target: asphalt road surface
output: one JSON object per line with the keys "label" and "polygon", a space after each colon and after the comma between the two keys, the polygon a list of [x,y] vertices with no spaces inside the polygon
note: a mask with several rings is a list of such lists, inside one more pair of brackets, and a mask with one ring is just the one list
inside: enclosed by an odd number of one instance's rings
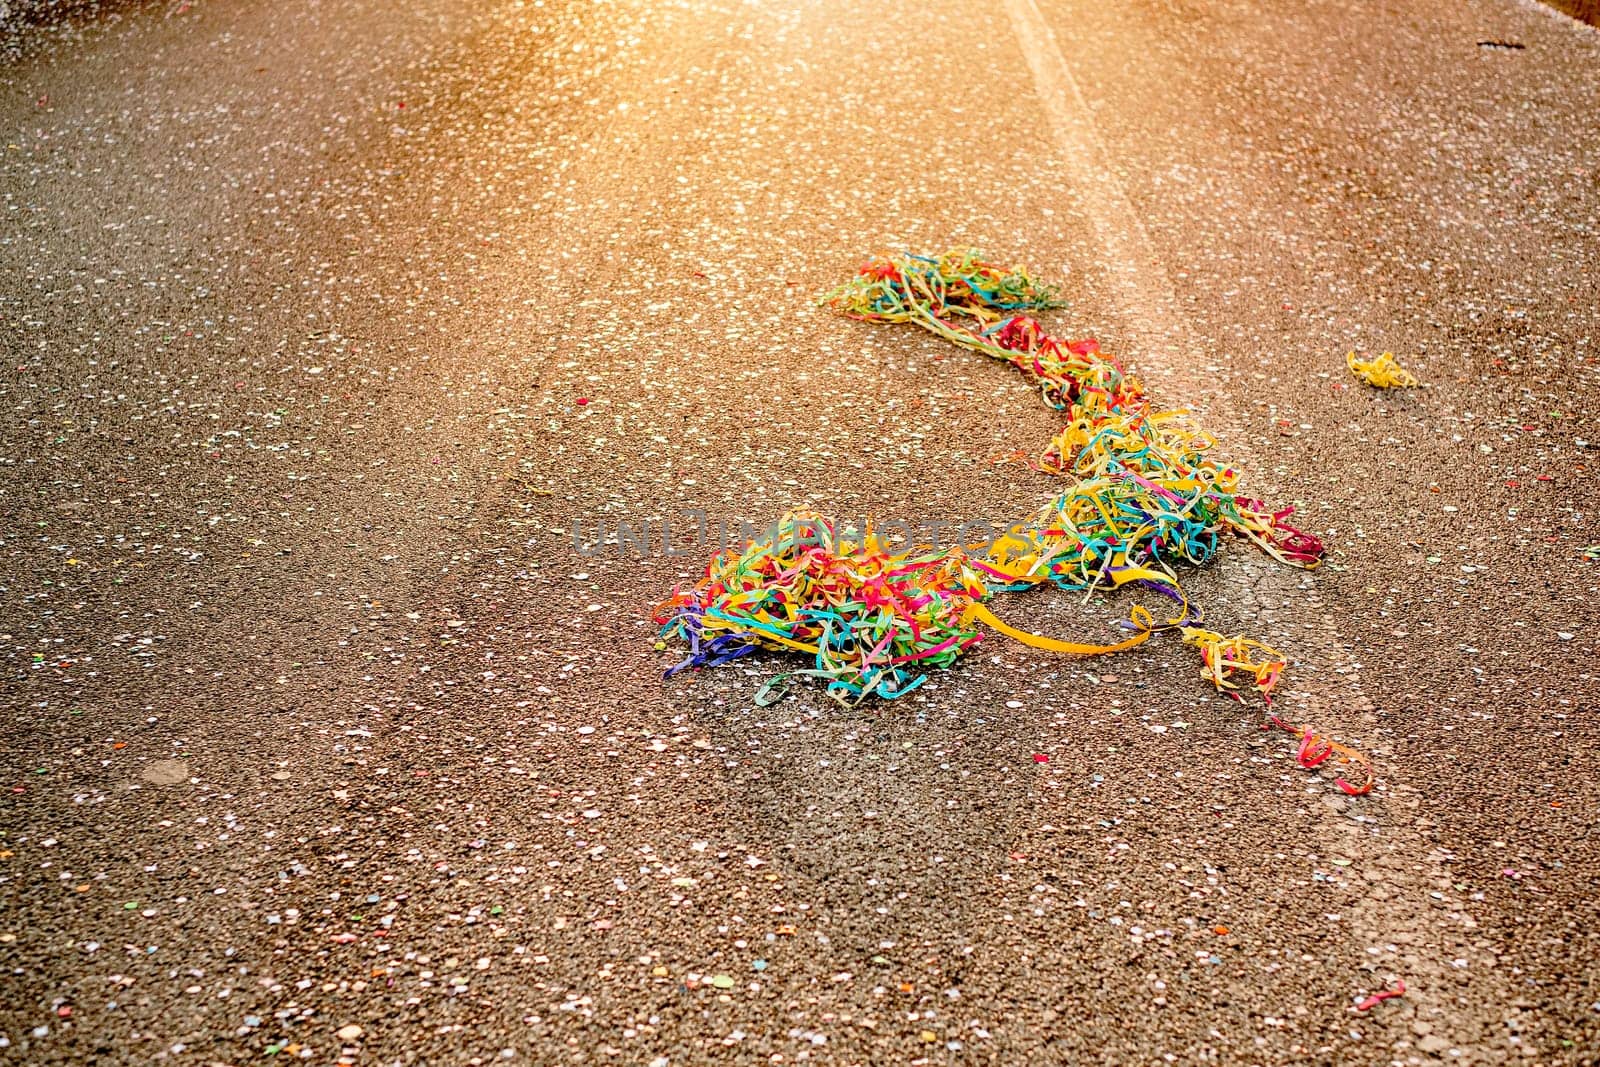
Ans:
{"label": "asphalt road surface", "polygon": [[[1018,0],[941,3],[200,1],[100,6],[10,29],[0,81],[0,645],[4,651],[0,847],[0,1061],[31,1064],[937,1063],[1593,1063],[1600,1055],[1600,682],[1597,677],[1600,518],[1600,36],[1532,4]],[[766,709],[751,700],[779,655],[664,681],[649,609],[703,565],[703,556],[580,554],[572,533],[701,511],[763,524],[797,503],[844,516],[1005,520],[1035,508],[1057,483],[1025,464],[1059,427],[1013,371],[913,330],[853,324],[811,303],[874,250],[962,243],[1062,281],[1073,305],[1051,321],[1124,356],[1164,405],[1192,404],[1265,499],[1292,503],[1333,552],[1315,575],[1270,565],[1241,541],[1189,584],[1220,629],[1253,631],[1292,655],[1283,708],[1375,756],[1379,787],[1358,799],[1295,764],[1290,740],[1198,679],[1193,654],[1164,638],[1112,660],[1075,661],[993,641],[907,699],[843,710],[806,685]],[[1007,614],[1040,631],[1102,640],[1122,604],[1042,592],[1007,600]],[[1378,393],[1344,371],[1346,350],[1395,351],[1426,387]]]}

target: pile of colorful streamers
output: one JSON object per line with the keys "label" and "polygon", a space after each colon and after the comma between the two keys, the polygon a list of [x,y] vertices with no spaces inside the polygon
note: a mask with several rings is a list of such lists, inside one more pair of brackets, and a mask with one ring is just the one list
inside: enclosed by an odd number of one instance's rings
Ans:
{"label": "pile of colorful streamers", "polygon": [[955,343],[1012,363],[1040,387],[1047,403],[1060,411],[1076,403],[1110,409],[1143,396],[1138,381],[1125,377],[1115,362],[1101,355],[1095,340],[1065,341],[1049,336],[1035,317],[1024,313],[1066,307],[1054,288],[1037,283],[1024,268],[1006,269],[981,261],[971,249],[953,251],[939,258],[913,255],[885,256],[864,266],[853,281],[822,297],[825,304],[854,318],[881,323],[913,323]]}
{"label": "pile of colorful streamers", "polygon": [[[1181,410],[1155,411],[1137,381],[1093,341],[1053,338],[1031,313],[1064,306],[1055,290],[1036,282],[1026,270],[987,263],[969,249],[940,256],[890,255],[867,263],[854,280],[821,298],[826,305],[865,322],[909,323],[1018,367],[1070,421],[1045,450],[1040,465],[1071,483],[1028,519],[1014,524],[984,552],[885,545],[868,530],[847,532],[818,515],[787,515],[769,538],[717,556],[695,588],[679,591],[655,613],[663,635],[687,641],[690,655],[666,673],[723,663],[761,647],[805,651],[814,665],[798,673],[825,679],[831,695],[848,702],[905,695],[926,680],[926,669],[947,667],[982,638],[975,621],[1035,647],[1088,656],[1118,651],[1138,645],[1158,631],[1176,628],[1203,658],[1202,674],[1221,691],[1240,697],[1237,675],[1247,676],[1268,704],[1286,661],[1279,652],[1244,636],[1227,637],[1198,626],[1202,616],[1183,593],[1177,570],[1212,560],[1225,530],[1245,536],[1281,562],[1310,569],[1319,563],[1324,549],[1319,539],[1286,523],[1291,509],[1272,509],[1238,493],[1238,473],[1210,456],[1216,442]],[[1132,586],[1155,593],[1177,607],[1163,623],[1139,605],[1119,625],[1132,636],[1114,645],[1086,645],[1041,637],[1003,624],[984,604],[993,594],[1046,584],[1080,592]],[[1338,754],[1368,768],[1365,785],[1339,784],[1350,793],[1371,787],[1370,765],[1360,756],[1304,729],[1301,760]]]}
{"label": "pile of colorful streamers", "polygon": [[1390,351],[1369,360],[1360,360],[1352,349],[1347,355],[1347,366],[1354,375],[1365,384],[1383,389],[1416,387],[1420,384],[1416,377],[1399,364]]}
{"label": "pile of colorful streamers", "polygon": [[1322,542],[1285,522],[1292,508],[1275,511],[1236,493],[1238,474],[1206,455],[1216,443],[1181,410],[1153,411],[1139,383],[1091,339],[1072,341],[1054,338],[1029,312],[1062,306],[1055,290],[1039,284],[1022,268],[1005,269],[979,260],[972,250],[957,250],[940,257],[905,255],[882,257],[864,266],[854,280],[822,297],[825,304],[849,316],[871,322],[912,322],[953,341],[1015,365],[1039,385],[1047,402],[1073,419],[1048,447],[1040,464],[1077,482],[1034,516],[1032,539],[1007,541],[998,548],[1010,579],[1024,585],[1048,578],[1064,588],[1079,589],[1104,584],[1123,566],[1153,567],[1170,572],[1169,563],[1204,564],[1215,554],[1220,530],[1229,529],[1249,537],[1281,562],[1314,568],[1323,554]]}
{"label": "pile of colorful streamers", "polygon": [[[663,635],[688,642],[690,657],[666,671],[668,677],[686,668],[719,665],[763,647],[806,652],[813,657],[813,668],[792,673],[826,679],[831,696],[853,703],[869,695],[892,699],[915,689],[926,680],[926,668],[946,668],[981,639],[975,620],[1036,648],[1086,655],[1116,651],[1142,643],[1156,629],[1147,610],[1135,608],[1129,619],[1135,636],[1109,647],[1054,640],[1014,629],[995,617],[982,603],[992,593],[996,567],[959,549],[915,548],[897,551],[870,531],[843,530],[834,521],[811,513],[786,514],[765,539],[755,540],[738,553],[724,551],[711,561],[705,579],[692,589],[680,591],[656,609]],[[1119,571],[1120,581],[1140,580],[1177,599],[1176,589],[1149,571]]]}
{"label": "pile of colorful streamers", "polygon": [[706,578],[694,590],[679,592],[656,611],[667,635],[687,640],[691,656],[667,672],[669,676],[687,667],[716,665],[752,652],[759,645],[810,653],[815,665],[806,674],[828,679],[830,695],[855,701],[868,694],[892,699],[914,689],[926,679],[923,668],[946,667],[982,637],[969,623],[970,609],[988,594],[983,580],[958,552],[891,553],[867,531],[844,531],[822,516],[800,513],[785,516],[767,539],[751,543],[741,553],[723,552],[711,561]]}

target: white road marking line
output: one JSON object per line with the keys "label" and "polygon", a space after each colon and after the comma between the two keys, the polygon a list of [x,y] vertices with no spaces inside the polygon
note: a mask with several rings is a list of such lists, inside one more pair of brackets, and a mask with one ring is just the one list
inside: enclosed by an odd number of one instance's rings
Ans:
{"label": "white road marking line", "polygon": [[1091,113],[1051,31],[1033,0],[1004,0],[1056,141],[1072,188],[1081,199],[1084,214],[1093,229],[1120,306],[1131,317],[1128,325],[1145,349],[1164,348],[1182,338],[1183,318],[1149,236],[1115,174],[1108,168],[1111,157],[1094,126]]}
{"label": "white road marking line", "polygon": [[[1005,0],[1005,6],[1055,139],[1073,193],[1105,256],[1101,261],[1130,338],[1144,357],[1141,375],[1162,379],[1165,392],[1187,398],[1210,393],[1216,413],[1233,424],[1229,452],[1250,467],[1253,457],[1232,399],[1195,370],[1179,346],[1194,335],[1147,232],[1110,164],[1112,158],[1094,126],[1093,114],[1073,77],[1054,34],[1033,0]],[[1368,957],[1375,968],[1386,964],[1408,980],[1410,1003],[1453,1031],[1450,1043],[1473,1059],[1488,1057],[1486,1049],[1471,1044],[1462,1019],[1442,1015],[1437,993],[1449,983],[1445,957],[1469,958],[1478,966],[1488,962],[1458,934],[1448,946],[1431,942],[1443,932],[1424,899],[1426,892],[1451,890],[1450,878],[1419,874],[1425,850],[1409,816],[1418,804],[1414,788],[1384,782],[1388,793],[1357,800],[1388,824],[1380,837],[1318,801],[1310,803],[1327,838],[1322,849],[1358,862],[1363,875],[1375,873],[1385,887],[1381,893],[1369,884],[1345,913],[1346,923],[1366,949],[1396,944],[1416,947],[1385,958],[1382,954]],[[1300,636],[1296,643],[1321,658],[1340,691],[1324,692],[1327,683],[1290,695],[1305,698],[1314,723],[1338,736],[1353,727],[1349,712],[1371,710],[1334,617],[1323,612],[1320,637]],[[1260,611],[1269,597],[1288,610],[1306,607],[1307,595],[1296,588],[1303,573],[1253,560],[1231,562],[1245,570],[1246,581],[1237,584],[1246,617]],[[1382,985],[1382,974],[1352,975],[1352,984]],[[1380,781],[1389,769],[1378,763]]]}

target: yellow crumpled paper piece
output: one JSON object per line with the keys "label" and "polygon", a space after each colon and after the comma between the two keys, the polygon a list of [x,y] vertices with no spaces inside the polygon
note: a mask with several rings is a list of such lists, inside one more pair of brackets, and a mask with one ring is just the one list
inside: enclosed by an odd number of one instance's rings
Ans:
{"label": "yellow crumpled paper piece", "polygon": [[1413,387],[1420,385],[1418,379],[1398,363],[1391,352],[1385,352],[1371,360],[1360,360],[1352,349],[1347,355],[1347,364],[1351,372],[1364,383],[1378,388]]}

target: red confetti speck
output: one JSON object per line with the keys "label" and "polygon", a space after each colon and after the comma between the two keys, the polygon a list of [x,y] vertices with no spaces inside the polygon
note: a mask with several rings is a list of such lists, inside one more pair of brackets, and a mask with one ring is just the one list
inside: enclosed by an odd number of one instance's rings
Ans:
{"label": "red confetti speck", "polygon": [[1033,758],[1034,762],[1041,764],[1050,762],[1047,754],[1039,753],[1034,753]]}
{"label": "red confetti speck", "polygon": [[587,406],[590,402],[590,398],[585,397],[581,397],[576,399],[576,403],[580,406]]}

